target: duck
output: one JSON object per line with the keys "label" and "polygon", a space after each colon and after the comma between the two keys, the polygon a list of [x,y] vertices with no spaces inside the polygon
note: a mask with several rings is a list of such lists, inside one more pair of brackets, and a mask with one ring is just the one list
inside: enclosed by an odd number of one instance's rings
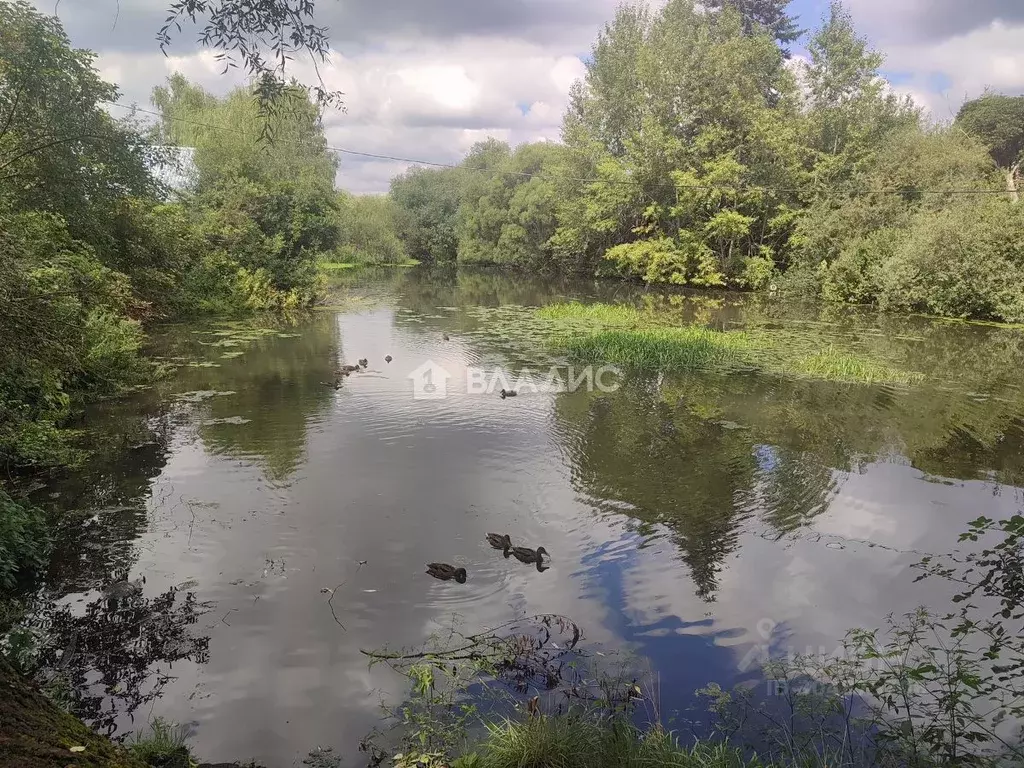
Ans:
{"label": "duck", "polygon": [[360,370],[360,365],[343,365],[339,370],[340,373],[345,374],[351,373]]}
{"label": "duck", "polygon": [[114,600],[127,598],[135,595],[141,593],[143,585],[147,582],[144,575],[140,579],[133,581],[128,581],[126,577],[120,578],[107,585],[103,590],[103,596],[109,600]]}
{"label": "duck", "polygon": [[388,355],[386,355],[384,359],[385,359],[385,362],[389,363],[393,360],[392,356]]}
{"label": "duck", "polygon": [[513,397],[517,396],[517,392],[513,390],[505,390],[504,388],[500,390],[499,394],[502,399],[508,398],[509,397]]}
{"label": "duck", "polygon": [[535,550],[523,547],[516,547],[512,548],[511,553],[517,559],[521,562],[528,564],[540,564],[543,557],[548,555],[547,550],[542,546]]}
{"label": "duck", "polygon": [[359,366],[360,366],[364,369],[368,367],[368,360],[367,358],[363,358],[358,361]]}
{"label": "duck", "polygon": [[444,332],[443,336],[443,340],[446,341],[450,341],[450,338],[448,334]]}
{"label": "duck", "polygon": [[429,563],[427,567],[426,573],[439,580],[454,580],[461,584],[466,583],[467,579],[467,572],[465,568],[461,567],[457,567],[444,563]]}
{"label": "duck", "polygon": [[319,383],[324,386],[331,387],[336,390],[341,389],[341,384],[340,380],[337,380],[333,382],[329,382],[323,381]]}
{"label": "duck", "polygon": [[492,547],[496,549],[504,550],[507,556],[508,551],[512,549],[510,535],[506,534],[502,534],[488,533],[486,536],[487,540]]}

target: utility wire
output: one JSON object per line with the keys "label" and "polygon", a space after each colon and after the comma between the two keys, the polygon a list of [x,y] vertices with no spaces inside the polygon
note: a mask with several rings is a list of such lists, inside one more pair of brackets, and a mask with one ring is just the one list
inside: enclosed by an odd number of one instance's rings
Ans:
{"label": "utility wire", "polygon": [[[380,160],[446,169],[459,169],[480,172],[492,172],[497,174],[554,181],[555,177],[534,172],[506,171],[484,168],[468,168],[459,164],[444,163],[425,160],[366,152],[307,141],[280,139],[273,139],[274,142],[299,146],[321,146],[325,149],[341,154]],[[136,106],[100,99],[101,103],[204,129],[224,131],[244,136],[248,135],[245,131],[227,126],[208,124]],[[1008,189],[922,189],[907,187],[908,188],[874,190],[870,193],[894,194],[977,195],[1009,195]],[[675,185],[676,189],[704,191],[768,191],[787,194],[805,194],[809,190],[758,185],[698,185]],[[585,184],[600,183],[616,185],[642,186],[642,182],[632,179],[606,179],[590,177],[560,176],[561,180]]]}

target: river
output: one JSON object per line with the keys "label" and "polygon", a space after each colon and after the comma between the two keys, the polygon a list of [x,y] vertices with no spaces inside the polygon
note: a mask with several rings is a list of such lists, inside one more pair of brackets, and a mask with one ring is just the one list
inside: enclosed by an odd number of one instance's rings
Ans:
{"label": "river", "polygon": [[[78,470],[34,495],[63,518],[46,588],[49,630],[62,638],[57,651],[84,660],[77,680],[94,694],[84,711],[94,723],[124,733],[157,716],[190,726],[195,753],[210,761],[256,758],[272,768],[297,764],[316,745],[332,745],[353,765],[360,739],[381,721],[381,699],[400,702],[406,686],[390,669],[369,666],[359,649],[417,645],[458,617],[468,631],[532,613],[564,613],[582,626],[589,648],[628,649],[651,664],[664,718],[684,718],[697,687],[749,678],[765,651],[833,650],[848,627],[880,625],[886,613],[943,604],[949,594],[935,581],[915,582],[912,566],[924,553],[949,551],[969,519],[1009,516],[1020,509],[1024,431],[1021,331],[822,308],[725,295],[667,299],[678,315],[723,328],[757,327],[792,334],[796,344],[839,341],[869,349],[923,373],[923,383],[903,387],[838,383],[745,370],[664,378],[625,375],[616,391],[522,392],[515,399],[466,392],[466,369],[536,369],[559,362],[529,332],[528,308],[572,298],[641,302],[652,295],[620,283],[546,281],[474,272],[437,276],[418,268],[349,275],[336,286],[337,306],[291,324],[205,322],[160,330],[155,351],[180,367],[151,390],[90,409],[85,422],[94,455]],[[98,590],[121,569],[146,580],[137,616],[115,621],[98,609]],[[484,540],[489,531],[550,551],[547,571],[505,559]],[[417,369],[429,360],[451,375],[445,398],[414,398]],[[423,570],[432,560],[461,565],[469,571],[466,584],[433,580]],[[329,388],[337,366],[366,357],[368,368]]]}

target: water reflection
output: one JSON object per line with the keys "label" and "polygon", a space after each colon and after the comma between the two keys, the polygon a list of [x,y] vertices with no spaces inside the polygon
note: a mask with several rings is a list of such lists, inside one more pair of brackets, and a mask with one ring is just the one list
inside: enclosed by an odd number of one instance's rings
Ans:
{"label": "water reflection", "polygon": [[[256,759],[284,765],[319,742],[352,752],[379,717],[379,695],[402,696],[401,683],[368,669],[359,648],[418,644],[458,613],[468,632],[539,612],[569,615],[583,630],[586,644],[630,648],[648,659],[660,677],[665,710],[687,708],[694,689],[714,680],[727,684],[755,672],[750,653],[766,644],[831,645],[853,624],[875,625],[886,612],[946,598],[941,585],[914,585],[909,568],[921,552],[946,550],[968,519],[1016,512],[1024,451],[1024,396],[1017,381],[1024,353],[1020,333],[789,305],[763,298],[655,296],[621,283],[533,281],[488,273],[391,270],[381,275],[345,275],[337,290],[350,307],[290,326],[257,322],[168,329],[160,351],[184,366],[152,391],[90,412],[88,424],[100,451],[82,471],[40,494],[56,514],[74,510],[63,526],[47,586],[50,599],[75,610],[55,615],[52,666],[69,638],[95,634],[80,681],[98,674],[115,693],[89,705],[96,721],[124,729],[158,682],[164,684],[151,712],[196,726],[196,747],[206,760]],[[428,358],[460,372],[470,365],[551,363],[552,356],[518,320],[531,307],[568,297],[660,305],[684,321],[784,332],[803,346],[841,339],[923,373],[924,385],[912,388],[851,385],[747,373],[627,378],[619,392],[521,396],[509,402],[456,392],[444,401],[413,400],[407,375]],[[147,575],[146,592],[128,616],[89,601],[117,568]],[[544,572],[506,560],[484,538],[496,529],[553,554]],[[128,669],[119,673],[109,649],[125,645],[131,621],[143,622],[153,635],[124,651]],[[437,560],[468,569],[467,583],[439,582],[423,574],[424,564]],[[321,385],[341,365],[366,356],[371,364],[336,390]],[[206,605],[217,606],[198,629],[187,618]],[[764,618],[786,633],[759,634]],[[190,642],[177,626],[197,630]]]}

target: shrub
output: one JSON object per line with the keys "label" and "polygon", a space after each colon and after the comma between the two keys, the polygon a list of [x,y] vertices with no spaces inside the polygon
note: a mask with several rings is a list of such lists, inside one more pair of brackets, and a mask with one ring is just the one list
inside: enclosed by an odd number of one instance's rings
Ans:
{"label": "shrub", "polygon": [[49,542],[43,512],[38,508],[16,502],[4,491],[0,489],[0,590],[7,591],[25,584],[45,566]]}

